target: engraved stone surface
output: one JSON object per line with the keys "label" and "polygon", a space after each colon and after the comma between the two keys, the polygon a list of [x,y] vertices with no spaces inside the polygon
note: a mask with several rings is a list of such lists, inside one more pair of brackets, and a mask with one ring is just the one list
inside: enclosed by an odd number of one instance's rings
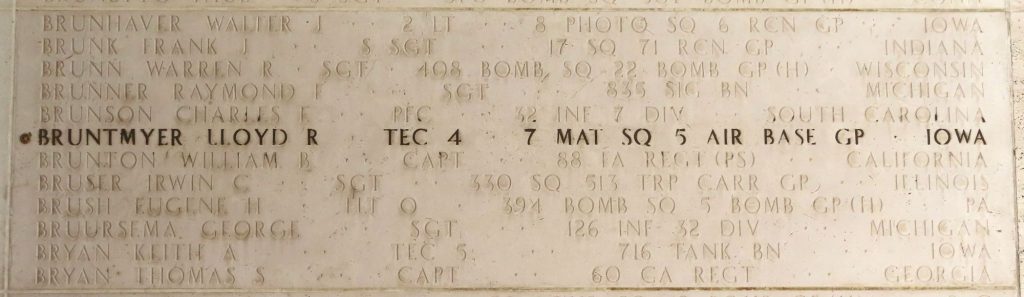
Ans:
{"label": "engraved stone surface", "polygon": [[1020,296],[1019,197],[1022,134],[1020,3],[989,0],[776,0],[624,1],[618,0],[268,1],[35,1],[0,2],[0,93],[4,149],[2,220],[3,296],[250,296]]}

